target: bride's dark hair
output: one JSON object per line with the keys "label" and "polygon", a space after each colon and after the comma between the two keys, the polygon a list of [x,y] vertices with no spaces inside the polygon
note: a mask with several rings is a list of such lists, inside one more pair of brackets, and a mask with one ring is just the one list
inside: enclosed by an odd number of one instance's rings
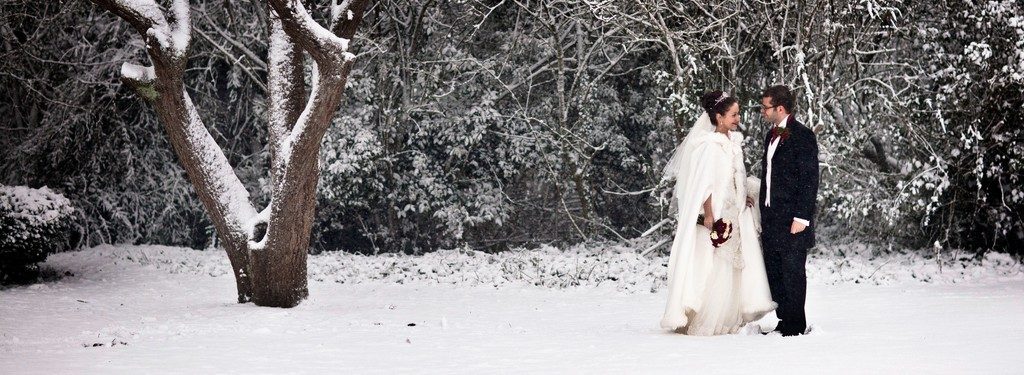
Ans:
{"label": "bride's dark hair", "polygon": [[738,101],[734,96],[728,95],[721,91],[716,90],[707,92],[701,97],[701,105],[708,114],[713,124],[717,125],[715,113],[724,116],[730,107],[734,104],[738,103]]}

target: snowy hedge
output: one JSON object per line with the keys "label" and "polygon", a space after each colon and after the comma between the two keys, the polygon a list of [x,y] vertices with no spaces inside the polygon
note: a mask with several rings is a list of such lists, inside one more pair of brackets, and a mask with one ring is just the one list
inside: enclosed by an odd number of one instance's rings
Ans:
{"label": "snowy hedge", "polygon": [[50,254],[67,248],[69,233],[74,209],[68,199],[46,187],[35,189],[22,186],[0,186],[0,281],[6,281],[17,276],[46,258]]}

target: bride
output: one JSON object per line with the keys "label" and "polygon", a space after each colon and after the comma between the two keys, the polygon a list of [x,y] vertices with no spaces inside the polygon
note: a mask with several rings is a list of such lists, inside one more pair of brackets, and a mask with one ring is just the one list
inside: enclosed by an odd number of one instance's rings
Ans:
{"label": "bride", "polygon": [[[696,122],[665,168],[665,179],[675,178],[674,198],[678,204],[677,226],[668,266],[668,302],[661,324],[662,328],[690,335],[714,335],[735,333],[746,323],[757,320],[777,306],[771,298],[758,235],[760,228],[755,227],[756,205],[747,208],[746,201],[757,202],[758,185],[755,177],[748,183],[743,162],[742,135],[735,131],[739,121],[739,105],[737,99],[721,91],[712,91],[702,96],[701,103],[705,111]],[[732,225],[731,236],[723,243],[712,244],[712,228],[719,219]]]}

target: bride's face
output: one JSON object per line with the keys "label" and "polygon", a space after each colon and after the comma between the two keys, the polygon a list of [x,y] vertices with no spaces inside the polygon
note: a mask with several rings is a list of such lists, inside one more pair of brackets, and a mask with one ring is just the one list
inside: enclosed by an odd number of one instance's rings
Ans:
{"label": "bride's face", "polygon": [[739,103],[734,103],[727,111],[724,116],[722,115],[716,114],[717,130],[722,131],[733,131],[737,129],[739,121]]}

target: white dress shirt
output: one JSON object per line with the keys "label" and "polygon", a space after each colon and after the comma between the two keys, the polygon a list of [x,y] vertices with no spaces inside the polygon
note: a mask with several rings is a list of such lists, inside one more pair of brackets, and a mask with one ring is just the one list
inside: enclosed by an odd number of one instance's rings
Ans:
{"label": "white dress shirt", "polygon": [[[766,175],[766,183],[765,206],[770,208],[771,204],[772,170],[772,159],[778,147],[782,137],[774,137],[768,147]],[[785,129],[789,117],[787,114],[777,126],[781,129]],[[803,219],[794,217],[793,220],[809,227],[810,221]]]}

